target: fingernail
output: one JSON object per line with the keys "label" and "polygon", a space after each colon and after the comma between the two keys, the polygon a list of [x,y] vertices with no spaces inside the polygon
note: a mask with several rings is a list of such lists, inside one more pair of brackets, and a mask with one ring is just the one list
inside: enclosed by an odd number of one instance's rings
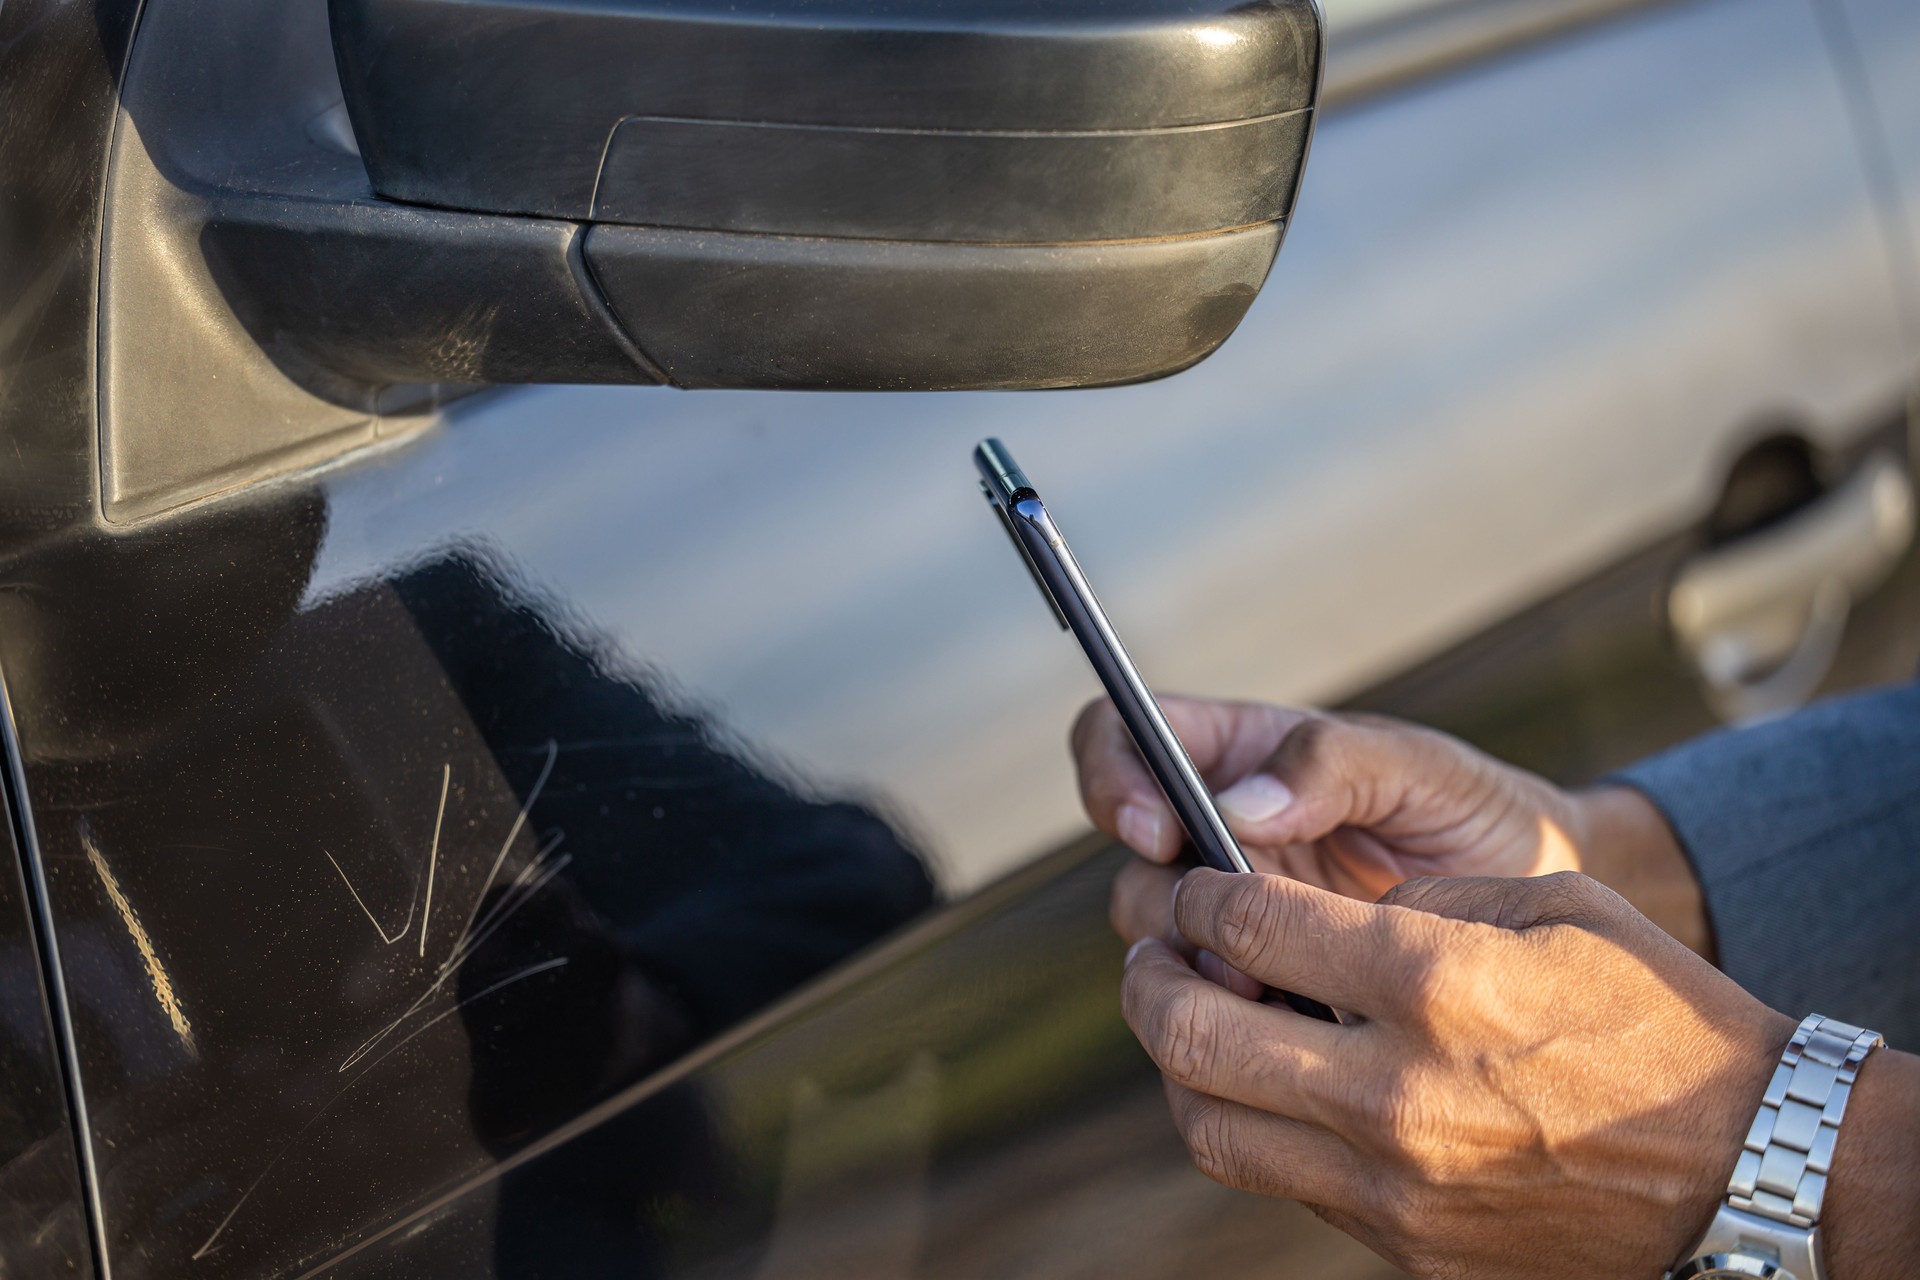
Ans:
{"label": "fingernail", "polygon": [[1122,841],[1137,852],[1151,856],[1158,852],[1163,819],[1157,812],[1135,804],[1126,804],[1119,809],[1116,821],[1117,832]]}
{"label": "fingernail", "polygon": [[1124,958],[1123,967],[1130,967],[1137,955],[1148,943],[1151,939],[1142,937],[1129,947]]}
{"label": "fingernail", "polygon": [[1293,793],[1275,777],[1266,773],[1255,773],[1221,792],[1217,798],[1218,805],[1228,816],[1249,823],[1263,822],[1281,813],[1294,799]]}

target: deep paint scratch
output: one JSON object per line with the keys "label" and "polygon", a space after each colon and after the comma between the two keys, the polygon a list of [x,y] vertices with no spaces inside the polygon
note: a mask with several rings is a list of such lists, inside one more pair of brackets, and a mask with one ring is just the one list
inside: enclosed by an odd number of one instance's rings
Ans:
{"label": "deep paint scratch", "polygon": [[430,919],[434,879],[437,862],[437,853],[442,830],[450,783],[450,762],[443,765],[443,781],[429,855],[425,897],[419,942],[418,955],[423,959],[426,944]]}
{"label": "deep paint scratch", "polygon": [[455,951],[459,951],[471,931],[487,890],[491,886],[516,838],[527,820],[531,808],[542,793],[557,759],[558,751],[558,740],[548,740],[546,757],[541,770],[496,856],[487,876],[480,886],[466,921],[456,940]]}

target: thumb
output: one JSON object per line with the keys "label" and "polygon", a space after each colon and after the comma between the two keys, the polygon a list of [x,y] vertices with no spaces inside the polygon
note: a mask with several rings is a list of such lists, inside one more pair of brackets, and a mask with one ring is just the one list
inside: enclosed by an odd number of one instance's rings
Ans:
{"label": "thumb", "polygon": [[1401,882],[1386,893],[1378,905],[1401,907],[1464,922],[1484,924],[1515,931],[1556,924],[1576,924],[1598,931],[1627,904],[1612,891],[1579,873],[1563,872],[1545,876],[1521,878],[1483,877],[1425,877]]}
{"label": "thumb", "polygon": [[1425,834],[1454,825],[1474,813],[1485,770],[1472,767],[1477,753],[1452,738],[1400,722],[1318,714],[1300,722],[1287,735],[1260,770],[1221,792],[1216,800],[1237,835],[1260,845],[1317,841],[1342,826],[1397,829],[1383,834]]}

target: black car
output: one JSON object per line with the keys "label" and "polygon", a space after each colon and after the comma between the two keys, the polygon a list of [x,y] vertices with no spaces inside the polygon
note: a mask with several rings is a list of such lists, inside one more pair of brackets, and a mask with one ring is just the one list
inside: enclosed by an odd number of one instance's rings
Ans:
{"label": "black car", "polygon": [[1061,0],[763,0],[3,0],[0,9],[0,635],[11,857],[0,880],[0,1276],[13,1277],[1127,1277],[1380,1275],[1385,1265],[1296,1206],[1226,1192],[1195,1173],[1165,1116],[1157,1073],[1120,1021],[1105,895],[1122,853],[1084,827],[1062,738],[1093,686],[982,511],[966,454],[980,436],[1004,436],[1045,485],[1146,673],[1168,689],[1375,708],[1437,724],[1568,782],[1712,726],[1780,712],[1826,689],[1906,676],[1920,655],[1910,434],[1920,351],[1920,9],[1907,0],[1403,0]]}

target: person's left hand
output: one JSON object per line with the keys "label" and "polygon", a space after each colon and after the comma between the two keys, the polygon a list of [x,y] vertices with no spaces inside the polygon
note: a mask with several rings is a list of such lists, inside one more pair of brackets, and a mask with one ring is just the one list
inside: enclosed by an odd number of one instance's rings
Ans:
{"label": "person's left hand", "polygon": [[[1500,762],[1447,735],[1387,718],[1222,700],[1163,697],[1159,703],[1207,784],[1216,789],[1221,812],[1252,866],[1372,902],[1400,881],[1421,876],[1530,876],[1586,868],[1580,855],[1591,825],[1584,801],[1535,775]],[[1171,927],[1168,905],[1184,838],[1177,821],[1109,699],[1091,701],[1075,722],[1071,740],[1084,806],[1096,827],[1121,840],[1141,856],[1118,873],[1110,906],[1115,929],[1128,941],[1151,935],[1184,946]]]}
{"label": "person's left hand", "polygon": [[1173,906],[1181,935],[1270,987],[1300,992],[1357,1015],[1337,1026],[1245,998],[1201,977],[1165,942],[1148,936],[1129,952],[1122,998],[1128,1022],[1164,1073],[1175,1120],[1198,1167],[1228,1186],[1298,1200],[1415,1276],[1529,1277],[1543,1274],[1656,1277],[1693,1243],[1716,1209],[1760,1095],[1794,1027],[1594,881],[1568,872],[1535,879],[1408,880],[1371,905],[1277,876],[1196,871],[1185,878]]}

